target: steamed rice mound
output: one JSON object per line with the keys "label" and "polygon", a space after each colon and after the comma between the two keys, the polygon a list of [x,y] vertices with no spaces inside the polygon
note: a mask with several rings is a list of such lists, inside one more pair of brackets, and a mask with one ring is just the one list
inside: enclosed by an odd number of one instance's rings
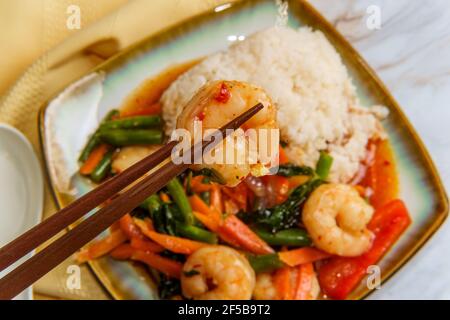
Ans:
{"label": "steamed rice mound", "polygon": [[387,115],[385,107],[361,107],[345,66],[342,63],[339,55],[322,33],[305,27],[297,30],[283,27],[274,27],[254,34],[243,41],[236,43],[225,51],[211,55],[179,77],[164,93],[161,99],[166,127],[166,134],[170,135],[175,126],[177,117],[196,91],[208,81],[217,80],[235,80],[248,82],[263,88],[271,97],[277,109],[277,114],[282,140],[287,143],[286,152],[291,161],[299,165],[315,166],[321,150],[327,151],[335,158],[329,179],[334,182],[347,182],[354,177],[367,154],[366,145],[370,139],[383,138],[383,131],[379,119]]}

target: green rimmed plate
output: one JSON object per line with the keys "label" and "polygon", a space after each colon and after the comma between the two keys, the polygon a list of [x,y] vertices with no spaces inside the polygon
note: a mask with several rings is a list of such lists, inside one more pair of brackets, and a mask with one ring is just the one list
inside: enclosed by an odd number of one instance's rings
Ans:
{"label": "green rimmed plate", "polygon": [[[129,93],[146,79],[156,75],[168,67],[200,57],[225,48],[230,44],[229,40],[244,36],[273,25],[276,20],[277,8],[272,0],[261,0],[244,2],[220,7],[211,12],[192,19],[143,41],[103,64],[82,79],[69,86],[65,91],[54,98],[41,110],[41,139],[50,179],[58,205],[64,206],[75,198],[65,192],[70,178],[61,179],[61,171],[76,172],[78,153],[89,134],[108,110],[119,106]],[[391,110],[390,115],[384,123],[393,147],[397,162],[401,189],[400,196],[406,203],[413,219],[412,225],[380,263],[383,281],[387,279],[405,263],[426,241],[437,229],[447,216],[448,207],[446,195],[433,164],[415,132],[388,91],[364,61],[333,27],[327,22],[306,2],[291,0],[289,4],[289,24],[293,27],[308,25],[323,32],[341,55],[352,77],[361,100],[365,105],[383,104]],[[114,261],[108,257],[90,263],[94,271],[113,297],[119,299],[157,299],[154,281],[145,270],[131,263]],[[81,196],[93,187],[84,179],[75,174],[70,180],[76,195]],[[370,291],[362,284],[353,293],[350,298],[356,299],[365,297]]]}

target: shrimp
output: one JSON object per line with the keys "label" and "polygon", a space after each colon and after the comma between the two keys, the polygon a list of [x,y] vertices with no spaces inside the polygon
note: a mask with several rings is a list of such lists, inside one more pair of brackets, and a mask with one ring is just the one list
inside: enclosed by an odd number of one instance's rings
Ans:
{"label": "shrimp", "polygon": [[245,257],[235,250],[224,246],[206,246],[196,251],[189,256],[183,267],[183,272],[181,278],[181,284],[183,295],[189,298],[204,300],[246,300],[250,299],[255,285],[255,275],[254,271]]}
{"label": "shrimp", "polygon": [[312,239],[315,246],[327,252],[341,256],[359,256],[368,250],[371,246],[373,238],[373,233],[366,228],[367,224],[371,220],[374,210],[358,193],[352,186],[341,184],[327,184],[319,187],[313,192],[305,204],[302,215],[304,224]]}
{"label": "shrimp", "polygon": [[[255,288],[253,292],[253,298],[257,300],[275,300],[279,299],[277,291],[273,279],[273,275],[270,273],[261,273],[256,276]],[[309,295],[309,299],[313,300],[317,299],[320,293],[320,286],[316,274],[314,274],[311,285],[311,289]]]}
{"label": "shrimp", "polygon": [[[194,120],[201,120],[203,133],[208,129],[217,129],[224,125],[258,103],[262,103],[264,108],[244,124],[243,129],[255,129],[256,132],[261,129],[278,129],[278,125],[276,119],[276,110],[271,100],[264,90],[249,84],[237,81],[215,81],[207,84],[201,88],[184,108],[177,119],[177,128],[182,128],[188,130],[193,136],[194,132]],[[230,186],[235,186],[250,173],[255,176],[265,175],[270,170],[266,167],[270,161],[260,162],[261,159],[255,159],[253,155],[246,154],[246,161],[234,161],[219,163],[196,165],[193,169],[210,168],[221,174],[225,183]],[[235,143],[233,151],[235,155],[242,154],[242,150],[248,150],[248,137],[245,137],[243,143]],[[276,151],[268,150],[267,158],[271,159],[278,154],[278,145]],[[220,143],[215,152],[220,153],[224,145]],[[261,151],[256,149],[257,153]]]}
{"label": "shrimp", "polygon": [[257,300],[277,300],[278,296],[277,290],[275,286],[273,281],[273,277],[271,273],[260,273],[256,276],[256,280],[255,287],[253,293],[253,298]]}

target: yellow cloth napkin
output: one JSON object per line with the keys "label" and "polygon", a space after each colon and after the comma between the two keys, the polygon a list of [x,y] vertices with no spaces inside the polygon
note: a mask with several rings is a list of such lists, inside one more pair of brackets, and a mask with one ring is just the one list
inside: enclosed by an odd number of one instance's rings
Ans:
{"label": "yellow cloth napkin", "polygon": [[[36,59],[9,90],[0,97],[0,121],[13,125],[24,133],[30,141],[42,163],[42,158],[38,138],[37,116],[40,106],[50,97],[72,81],[123,48],[147,36],[194,15],[226,2],[234,1],[212,0],[103,0],[99,1],[83,0],[24,0],[16,1],[0,0],[0,31],[7,33],[11,43],[10,55],[15,54],[10,61],[0,60],[2,72],[2,84],[7,83],[31,59]],[[106,299],[110,298],[88,267],[81,266],[81,288],[70,290],[66,284],[70,275],[67,268],[74,263],[72,259],[68,259],[37,282],[34,287],[36,298],[89,299]],[[72,30],[67,27],[67,20],[71,12],[67,9],[71,5],[79,6],[81,17],[81,30]],[[57,211],[46,183],[43,219]],[[23,14],[25,28],[9,17],[11,12],[19,12]],[[23,44],[23,50],[13,51],[18,49],[17,43]],[[8,57],[8,51],[2,50],[2,55]],[[0,93],[5,88],[0,86]]]}

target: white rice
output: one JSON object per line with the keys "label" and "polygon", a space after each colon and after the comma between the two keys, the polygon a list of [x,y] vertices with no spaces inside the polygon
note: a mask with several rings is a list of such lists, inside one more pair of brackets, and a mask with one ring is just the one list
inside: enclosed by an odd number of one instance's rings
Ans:
{"label": "white rice", "polygon": [[383,130],[378,119],[387,116],[387,109],[381,106],[365,108],[360,105],[346,68],[343,64],[339,55],[323,34],[305,27],[298,30],[282,27],[274,27],[257,33],[221,52],[209,56],[200,63],[183,74],[165,91],[161,99],[167,135],[171,133],[175,126],[177,116],[196,91],[208,81],[217,80],[236,80],[248,82],[264,88],[274,101],[278,111],[277,115],[283,141],[287,143],[286,152],[291,161],[300,165],[315,166],[321,150],[327,150],[334,158],[330,179],[335,182],[348,182],[357,173],[361,162],[366,156],[366,146],[369,139],[383,137]]}

